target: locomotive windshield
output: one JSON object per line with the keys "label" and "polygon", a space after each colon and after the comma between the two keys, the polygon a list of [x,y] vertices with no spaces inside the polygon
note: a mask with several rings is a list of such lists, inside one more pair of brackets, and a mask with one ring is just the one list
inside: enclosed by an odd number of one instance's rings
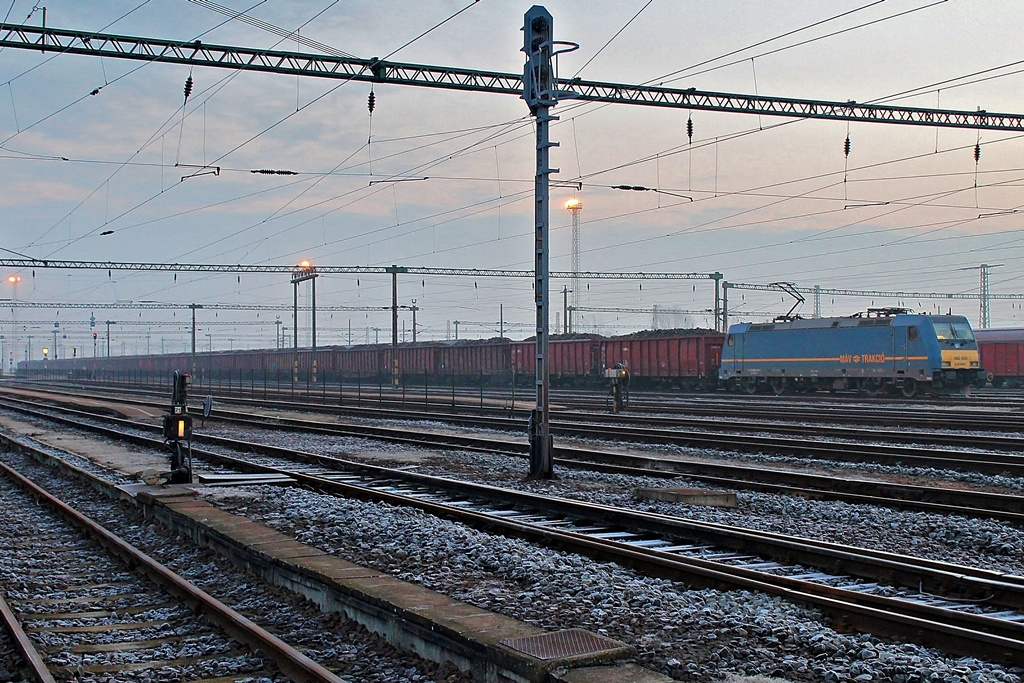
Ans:
{"label": "locomotive windshield", "polygon": [[934,326],[937,338],[940,340],[963,340],[972,341],[975,339],[972,331],[968,323],[964,322],[935,322]]}

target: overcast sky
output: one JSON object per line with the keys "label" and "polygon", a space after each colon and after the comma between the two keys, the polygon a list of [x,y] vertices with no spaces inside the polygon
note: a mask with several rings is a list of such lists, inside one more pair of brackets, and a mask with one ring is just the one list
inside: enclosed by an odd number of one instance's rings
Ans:
{"label": "overcast sky", "polygon": [[[376,84],[373,118],[367,111],[368,84],[7,49],[0,51],[0,238],[3,256],[122,262],[365,265],[532,269],[534,140],[528,109],[518,97]],[[1024,293],[1021,222],[1024,141],[1011,133],[788,119],[563,101],[554,111],[552,163],[559,179],[583,184],[552,188],[552,270],[570,270],[571,217],[563,202],[581,199],[581,268],[595,271],[721,272],[731,282],[872,290],[978,292],[980,263],[990,263],[993,294]],[[558,0],[547,3],[558,38],[581,46],[560,58],[559,74],[584,79],[801,98],[1024,113],[1024,6],[1010,0],[765,1]],[[46,24],[58,28],[308,52],[311,40],[352,56],[520,73],[523,16],[530,5],[503,0],[299,1],[47,0]],[[7,282],[2,297],[57,304],[129,302],[292,304],[289,276],[37,269],[21,272],[17,290]],[[529,279],[405,277],[399,279],[400,304],[416,302],[421,338],[461,337],[494,336],[500,315],[511,338],[528,337],[533,310]],[[50,339],[58,320],[62,345],[92,346],[88,317],[116,322],[112,354],[184,349],[189,312],[5,308],[4,331]],[[652,308],[704,311],[714,304],[710,281],[581,282],[582,329],[610,334],[652,327]],[[274,346],[278,314],[290,340],[290,313],[205,311],[200,313],[201,348]],[[389,276],[328,276],[317,280],[317,306],[391,306]],[[389,311],[334,312],[318,314],[318,344],[359,342],[390,339]],[[828,297],[822,299],[823,315],[846,315],[874,304],[963,313],[979,325],[977,300]],[[732,290],[731,320],[786,313],[792,302],[782,294]],[[10,23],[42,24],[35,0],[0,0]],[[1022,325],[1020,303],[994,301],[992,326]],[[714,326],[711,315],[661,316],[659,326]],[[562,308],[561,280],[552,289],[552,325]],[[662,189],[661,193],[614,190],[620,183]],[[298,175],[254,175],[253,169],[289,170]],[[183,108],[183,87],[190,74],[195,87]],[[371,184],[396,177],[425,177],[429,180]],[[301,343],[308,344],[308,318],[300,322]],[[223,6],[256,20],[230,19]],[[301,304],[310,302],[308,282],[300,287]],[[411,340],[409,311],[401,315]]]}

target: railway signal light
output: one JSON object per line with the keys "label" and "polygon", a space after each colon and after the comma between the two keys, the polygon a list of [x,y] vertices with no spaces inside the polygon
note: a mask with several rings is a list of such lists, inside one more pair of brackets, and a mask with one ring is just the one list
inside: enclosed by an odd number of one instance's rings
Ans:
{"label": "railway signal light", "polygon": [[192,417],[189,415],[168,415],[164,417],[163,433],[165,439],[172,440],[187,440],[191,439],[192,433]]}
{"label": "railway signal light", "polygon": [[172,384],[172,402],[170,413],[163,416],[163,434],[166,444],[171,452],[169,478],[170,483],[192,483],[191,464],[192,417],[188,414],[187,391],[191,383],[191,375],[174,370]]}
{"label": "railway signal light", "polygon": [[536,111],[539,106],[549,106],[553,103],[551,63],[553,49],[553,17],[543,7],[534,6],[525,15],[524,28],[524,51],[527,57],[524,73],[524,91],[523,96],[532,111]]}

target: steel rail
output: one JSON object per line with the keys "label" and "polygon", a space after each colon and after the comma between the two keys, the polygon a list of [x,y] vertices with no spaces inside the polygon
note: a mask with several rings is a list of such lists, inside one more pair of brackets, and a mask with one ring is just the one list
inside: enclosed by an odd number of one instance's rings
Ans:
{"label": "steel rail", "polygon": [[12,639],[16,649],[24,661],[33,680],[39,683],[57,683],[42,658],[42,657],[22,627],[16,616],[2,595],[0,595],[0,614],[3,620],[3,626]]}
{"label": "steel rail", "polygon": [[[552,423],[552,433],[590,439],[650,443],[743,452],[794,454],[830,461],[887,463],[893,461],[906,465],[969,471],[1001,475],[1024,476],[1024,439],[1011,437],[895,431],[883,432],[861,428],[823,426],[810,430],[803,426],[770,424],[755,422],[727,423],[697,418],[689,419],[619,414],[610,420],[616,424],[604,425],[594,421],[599,416],[552,410],[560,421]],[[362,414],[369,417],[389,417],[403,420],[438,419],[438,413],[418,410],[384,411],[378,408],[357,409],[311,403],[282,402],[252,399],[251,403],[282,409],[301,409],[332,414]],[[469,426],[514,431],[520,427],[522,421],[516,418],[455,415],[445,415],[443,421]],[[808,440],[809,433],[814,437],[857,439],[884,443],[864,444],[839,441]],[[974,449],[970,451],[932,448],[924,445],[953,446]],[[630,423],[657,424],[659,429],[637,428]],[[1002,454],[977,452],[981,449],[1004,450]],[[314,429],[316,425],[300,423],[299,428]],[[697,427],[700,431],[678,431]],[[789,434],[789,438],[780,438],[778,434]],[[139,401],[146,405],[155,405],[148,401]],[[509,412],[495,408],[492,412]],[[119,395],[119,400],[132,400]],[[767,436],[749,432],[772,434]]]}
{"label": "steel rail", "polygon": [[[477,495],[540,509],[567,508],[583,518],[623,513],[620,509],[393,470],[285,449],[273,449],[327,470],[325,476],[267,465],[207,451],[196,451],[200,457],[243,471],[288,476],[300,485],[344,496],[415,507],[435,515],[489,530],[494,530],[602,559],[609,559],[654,575],[681,578],[692,583],[730,589],[754,590],[823,609],[858,629],[902,635],[913,632],[915,641],[974,656],[981,654],[1004,662],[1024,662],[1024,623],[968,613],[775,575],[658,550],[644,549],[614,539],[542,526],[401,493],[386,484],[388,479],[400,479],[468,495]],[[1021,604],[1023,577],[1003,575],[950,564],[932,582],[956,578],[989,590],[997,588],[1007,596],[1015,594],[1011,604]],[[338,474],[337,463],[384,482],[380,488],[340,481],[330,473]],[[872,551],[886,571],[911,570],[907,563],[883,561],[887,554]],[[854,549],[818,542],[812,545],[817,552],[832,552],[834,558]],[[645,518],[672,527],[673,518],[633,512],[634,522]],[[244,449],[254,444],[234,443]],[[942,563],[924,562],[935,568]],[[150,439],[151,445],[159,445],[158,439]]]}
{"label": "steel rail", "polygon": [[[978,450],[1002,450],[1018,453],[1024,451],[1024,438],[1017,436],[995,436],[976,432],[989,431],[1024,432],[1024,413],[996,413],[982,408],[972,410],[959,406],[946,409],[928,406],[925,416],[919,411],[880,412],[876,409],[856,410],[836,408],[839,414],[825,410],[817,416],[822,420],[839,422],[848,414],[853,414],[859,426],[820,424],[812,430],[803,425],[784,424],[780,421],[794,418],[792,407],[728,408],[717,403],[687,401],[641,405],[657,413],[625,412],[612,416],[604,410],[584,413],[566,408],[553,408],[551,414],[564,424],[584,423],[626,425],[651,425],[661,428],[696,428],[704,431],[761,432],[807,436],[808,434],[875,442],[963,447]],[[461,393],[459,402],[453,406],[448,393],[445,402],[424,400],[412,392],[393,397],[368,394],[357,399],[321,384],[323,391],[296,396],[287,391],[268,388],[264,398],[258,397],[264,390],[256,384],[252,389],[246,386],[204,387],[209,392],[217,391],[217,402],[245,405],[296,408],[321,413],[378,416],[383,414],[394,419],[418,420],[425,419],[494,428],[518,429],[517,420],[525,423],[529,410],[510,407],[508,393],[488,393],[488,403],[476,403],[480,394],[476,391]],[[972,430],[970,434],[941,431],[878,430],[870,426],[869,420],[903,428],[914,427],[917,417],[924,419],[933,430],[936,422],[949,429]],[[32,381],[22,385],[29,387],[47,386],[49,391],[75,396],[67,384]],[[150,389],[118,382],[114,385],[140,396],[160,395]],[[579,407],[606,408],[603,401],[575,402],[570,398],[559,403]],[[617,427],[609,427],[602,440],[624,440]],[[739,419],[721,420],[722,416],[730,412]],[[120,392],[119,400],[132,401]],[[638,432],[634,437],[642,441],[643,432]],[[453,408],[461,408],[463,412],[453,414]],[[503,407],[494,400],[507,402]],[[562,428],[556,422],[552,429]]]}
{"label": "steel rail", "polygon": [[[626,420],[637,411],[669,413],[722,418],[750,418],[858,425],[886,425],[903,427],[961,429],[998,432],[1024,432],[1024,402],[950,404],[946,402],[922,402],[920,409],[891,410],[891,403],[905,405],[906,401],[872,400],[872,405],[863,405],[864,398],[855,399],[859,406],[842,402],[823,405],[796,405],[784,399],[759,399],[746,396],[729,396],[688,394],[671,401],[632,396],[629,405],[631,410],[618,416]],[[460,387],[453,394],[451,387],[433,386],[427,401],[421,400],[423,387],[405,386],[402,392],[378,391],[378,383],[363,385],[361,396],[354,396],[357,384],[327,386],[321,383],[319,389],[304,393],[309,400],[337,398],[340,406],[346,401],[373,405],[416,406],[450,415],[458,407],[475,413],[510,414],[511,393],[483,395],[491,399],[491,405],[476,402],[481,395],[478,388]],[[574,392],[553,392],[552,415],[566,415],[578,408],[607,414],[609,407],[606,394],[581,398]],[[293,405],[303,395],[285,387],[262,386],[254,381],[252,391],[241,383],[228,387],[211,384],[198,388],[221,396],[278,395]],[[132,387],[130,382],[95,382],[90,386]],[[505,401],[506,407],[494,405],[494,399]]]}
{"label": "steel rail", "polygon": [[[836,611],[874,625],[882,625],[887,632],[905,634],[904,628],[912,625],[933,635],[943,634],[941,642],[955,650],[963,646],[945,639],[963,637],[1000,659],[1010,658],[1024,662],[1024,624],[977,614],[964,613],[806,581],[647,548],[643,549],[614,539],[521,522],[509,518],[403,494],[390,487],[372,488],[291,469],[259,464],[200,449],[201,457],[253,472],[293,477],[299,484],[358,498],[416,507],[436,515],[461,521],[474,520],[474,526],[507,529],[521,535],[576,550],[587,549],[599,558],[613,557],[616,562],[655,573],[672,570],[720,585],[756,590]],[[288,449],[272,448],[276,452],[328,468],[338,462],[380,478],[398,479],[470,496],[481,496],[541,510],[562,509],[585,519],[625,515],[622,509],[372,466]],[[941,576],[932,576],[930,582],[937,585],[956,576],[982,590],[1001,590],[1004,596],[1015,594],[1010,603],[1019,606],[1024,595],[1024,578],[989,573],[987,577],[969,577],[973,569],[949,565]],[[635,525],[656,520],[670,526],[668,517],[637,513],[628,516]],[[825,544],[817,543],[807,547],[838,562],[842,551],[827,553]],[[910,570],[909,564],[879,562],[887,571]],[[242,448],[257,446],[243,442]],[[617,527],[623,520],[613,522]]]}
{"label": "steel rail", "polygon": [[258,625],[195,586],[88,517],[79,512],[4,463],[0,463],[0,472],[50,506],[63,517],[86,533],[130,567],[141,573],[198,611],[227,634],[249,647],[263,652],[285,673],[297,681],[312,683],[342,683],[343,680]]}
{"label": "steel rail", "polygon": [[[854,478],[849,479],[777,469],[725,464],[561,446],[554,449],[560,466],[648,476],[674,477],[681,476],[719,486],[829,500],[946,514],[966,515],[1024,524],[1024,512],[1020,508],[1020,496],[939,487],[930,487]],[[527,444],[502,438],[438,434],[407,429],[351,425],[334,426],[290,418],[231,414],[217,409],[210,418],[266,429],[291,430],[360,438],[372,438],[429,449],[444,446],[458,449],[522,457],[528,452]],[[9,406],[31,412],[36,409],[60,410],[70,415],[91,419],[101,418],[130,428],[157,431],[155,427],[99,413],[50,405],[19,399],[8,399]],[[48,415],[47,419],[62,420],[71,425],[98,431],[106,429],[93,425],[81,425],[70,418]],[[196,432],[195,441],[212,441],[216,438]],[[117,431],[118,438],[134,438]]]}

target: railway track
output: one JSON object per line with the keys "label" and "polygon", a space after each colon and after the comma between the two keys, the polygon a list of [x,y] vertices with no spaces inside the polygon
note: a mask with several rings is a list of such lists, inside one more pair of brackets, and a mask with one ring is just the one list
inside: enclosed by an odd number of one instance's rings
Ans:
{"label": "railway track", "polygon": [[[761,419],[741,419],[723,420],[718,417],[668,417],[656,415],[619,415],[613,417],[554,410],[552,428],[553,434],[607,441],[661,444],[761,453],[779,453],[823,459],[965,470],[1012,476],[1024,476],[1024,438],[1018,435],[932,431],[882,430],[878,428],[777,423]],[[496,410],[486,415],[448,414],[440,416],[435,412],[414,407],[390,409],[253,399],[229,398],[223,404],[381,419],[442,421],[469,427],[516,432],[522,429],[526,415],[510,417]],[[137,405],[162,407],[159,397],[144,392]],[[91,398],[96,394],[71,394]],[[133,400],[119,395],[118,400]],[[222,408],[217,414],[227,414]]]}
{"label": "railway track", "polygon": [[[668,399],[660,395],[636,394],[631,397],[629,411],[618,418],[630,419],[634,413],[658,413],[664,416],[699,418],[724,422],[750,420],[799,422],[829,425],[954,430],[978,432],[1024,432],[1024,400],[977,401],[944,399],[908,406],[905,401],[857,398],[841,399],[825,396],[778,397],[701,394],[678,395]],[[357,391],[355,387],[302,387],[292,390],[243,384],[225,386],[196,386],[194,393],[214,393],[219,400],[249,399],[263,403],[364,406],[368,409],[381,408],[437,414],[459,413],[513,417],[526,422],[533,399],[531,394],[502,391],[468,391],[463,387],[450,392],[439,386],[426,393],[422,387],[372,387]],[[589,392],[563,391],[552,392],[552,418],[575,414],[582,410],[597,414],[607,414],[611,408],[606,396]],[[96,383],[88,385],[73,385],[67,382],[41,382],[25,386],[50,386],[57,389],[80,386],[91,392],[103,386],[118,391],[137,391],[146,395],[167,396],[171,390],[132,383]]]}
{"label": "railway track", "polygon": [[[479,528],[522,537],[607,561],[611,560],[651,574],[709,586],[760,591],[818,607],[852,628],[902,635],[913,632],[915,641],[953,651],[987,656],[1002,662],[1024,663],[1024,577],[852,547],[562,499],[345,461],[325,456],[262,447],[266,455],[255,457],[196,450],[196,455],[217,468],[199,475],[211,483],[233,471],[257,472],[323,492],[417,508]],[[253,449],[253,444],[233,442],[235,452]]]}
{"label": "railway track", "polygon": [[[815,427],[757,422],[721,422],[717,420],[666,418],[654,416],[618,416],[613,420],[596,421],[599,416],[558,413],[551,430],[556,435],[593,440],[680,446],[701,449],[750,453],[770,453],[828,461],[877,464],[954,470],[1024,478],[1024,438],[1017,436],[939,432],[914,432],[842,427]],[[403,421],[437,421],[438,414],[418,410],[394,411],[346,406],[332,406],[255,401],[255,405],[266,408]],[[523,424],[515,418],[496,416],[449,415],[444,417],[444,422],[472,428],[516,432],[521,430]],[[317,422],[274,416],[272,424],[313,431],[342,429]],[[228,410],[219,406],[212,417],[251,424],[254,420],[265,425],[268,418]],[[349,430],[360,429],[366,435],[390,438],[395,435],[395,429],[350,425]],[[579,458],[581,449],[558,447],[566,458]],[[162,404],[146,398],[136,404],[160,409]],[[451,445],[471,447],[475,444],[454,440]],[[494,445],[485,443],[486,447],[508,451],[508,446]]]}
{"label": "railway track", "polygon": [[36,681],[52,681],[130,671],[136,676],[158,679],[172,675],[184,678],[277,678],[283,673],[296,681],[327,681],[338,683],[341,679],[265,630],[224,605],[7,466],[1,463],[0,503],[6,511],[0,528],[7,551],[0,559],[5,588],[0,604],[6,627]]}
{"label": "railway track", "polygon": [[[555,464],[559,466],[638,475],[669,477],[682,476],[717,487],[750,490],[911,510],[982,517],[1024,524],[1019,495],[994,493],[942,486],[925,486],[893,483],[877,480],[812,474],[783,469],[717,463],[658,454],[632,454],[588,448],[555,446]],[[529,445],[499,437],[447,434],[401,427],[383,427],[360,424],[337,425],[300,419],[219,411],[216,419],[257,429],[291,430],[343,437],[369,438],[431,449],[441,447],[526,457]],[[105,414],[8,398],[9,407],[47,419],[60,420],[70,425],[104,433],[112,438],[150,443],[149,437],[80,421],[101,419],[129,429],[160,433],[159,429],[149,424],[112,417]],[[196,443],[231,444],[229,440],[202,433],[198,428],[195,435]],[[71,417],[53,416],[48,411],[58,410]],[[257,444],[247,444],[249,451],[264,448]],[[837,449],[836,443],[828,443],[825,448]]]}

